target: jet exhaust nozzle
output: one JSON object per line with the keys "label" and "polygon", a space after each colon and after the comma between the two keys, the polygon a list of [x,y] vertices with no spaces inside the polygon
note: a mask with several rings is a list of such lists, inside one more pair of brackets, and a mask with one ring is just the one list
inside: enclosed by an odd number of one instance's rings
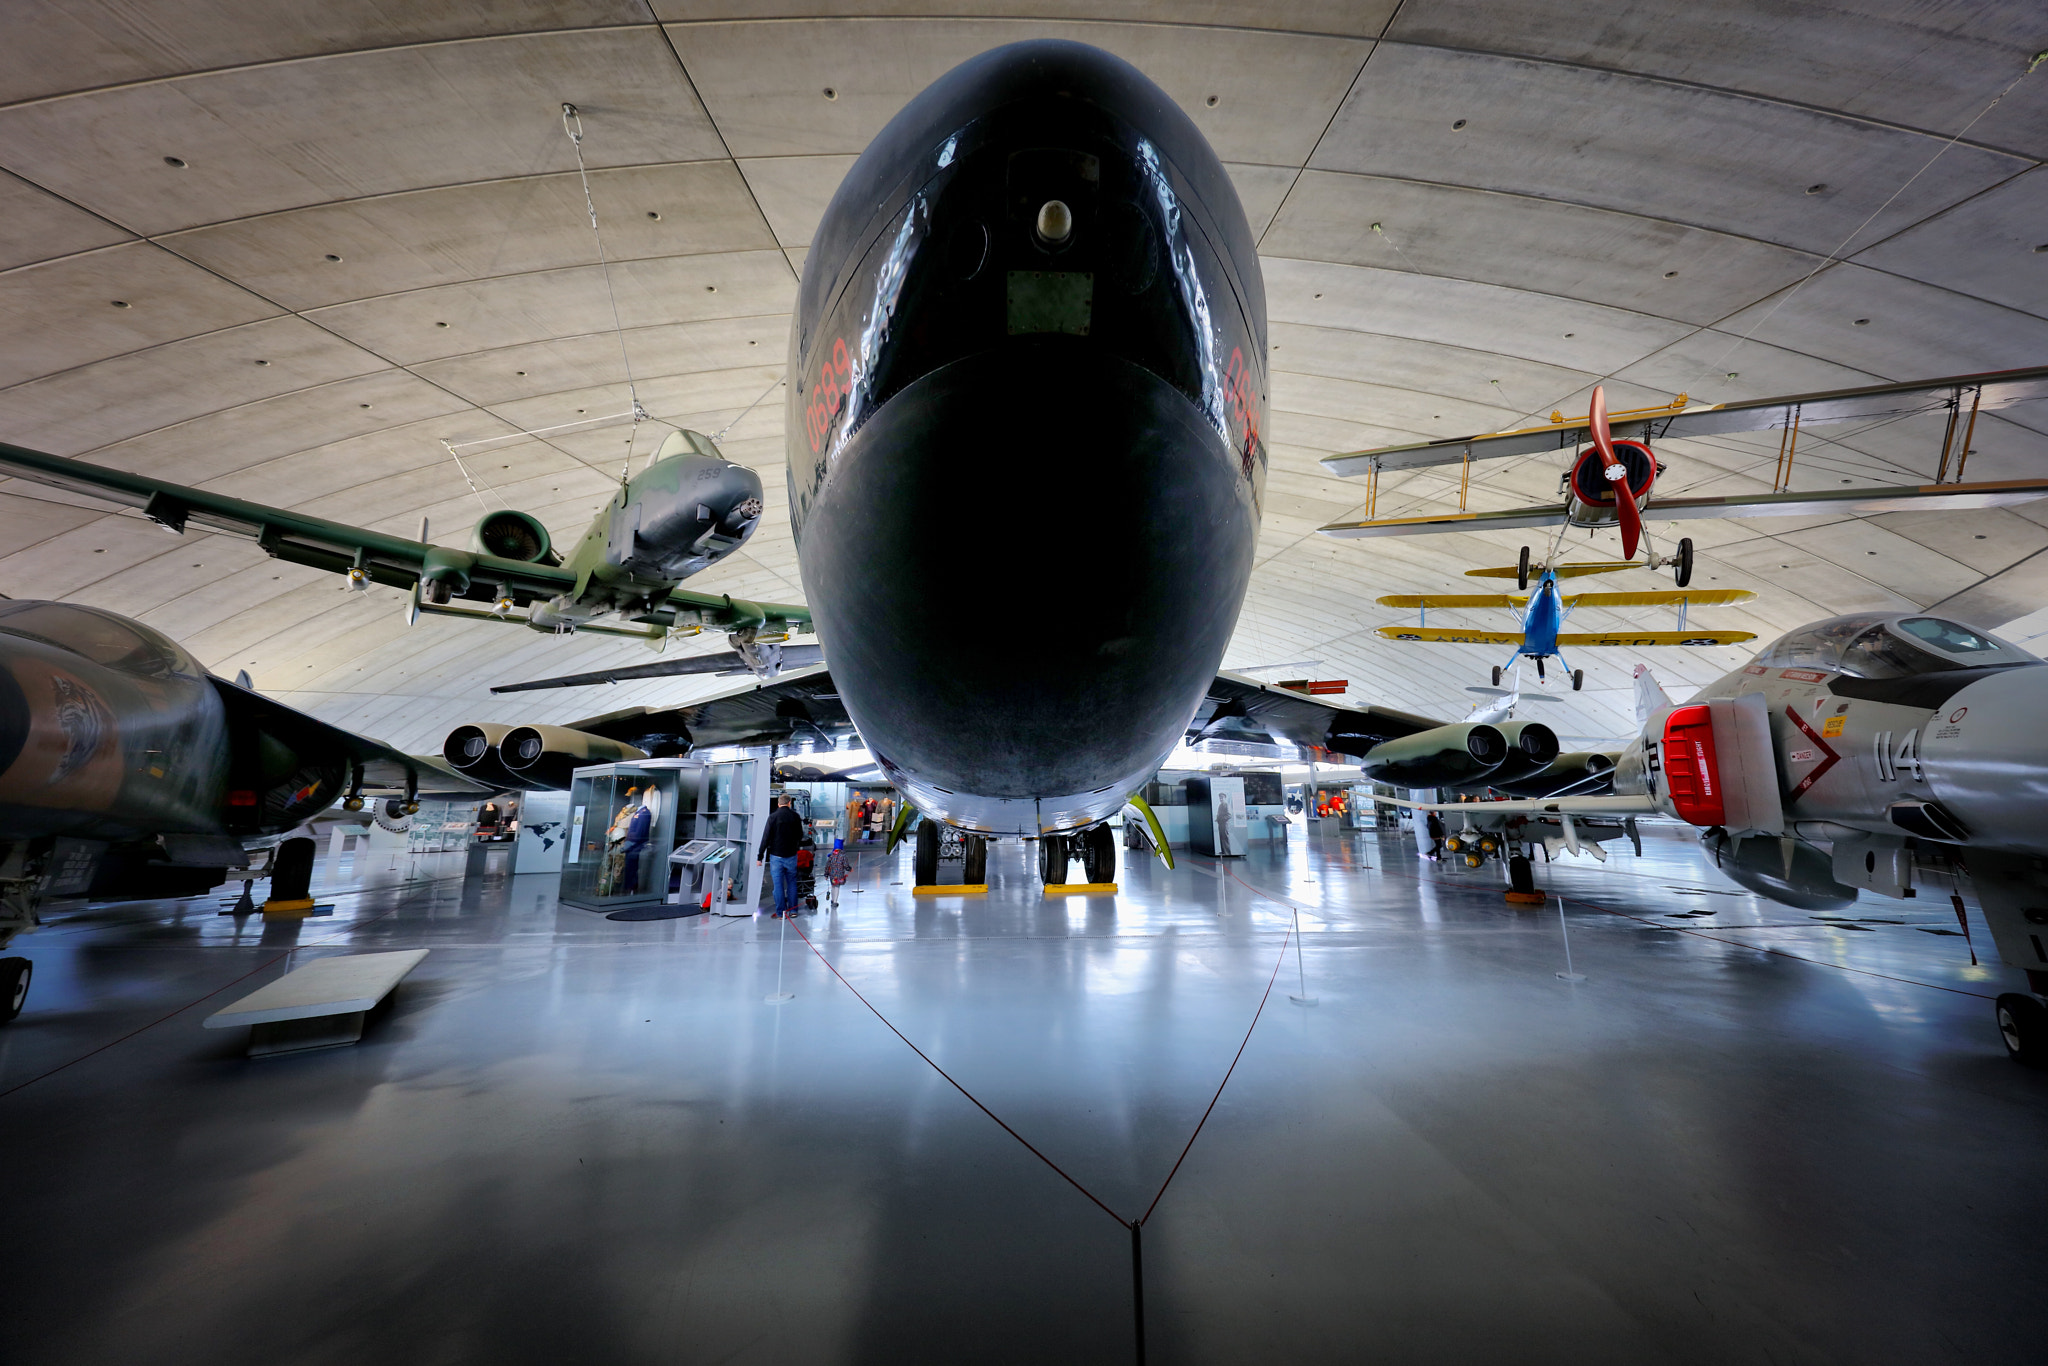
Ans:
{"label": "jet exhaust nozzle", "polygon": [[[1462,785],[1482,779],[1500,767],[1510,756],[1510,742],[1502,728],[1489,723],[1453,723],[1375,745],[1363,758],[1361,766],[1368,779],[1410,789]],[[1521,730],[1533,727],[1548,737],[1553,756],[1556,744],[1554,735],[1536,723],[1526,723]]]}
{"label": "jet exhaust nozzle", "polygon": [[507,772],[521,785],[530,788],[568,789],[574,769],[594,765],[624,762],[647,758],[645,751],[619,741],[573,729],[543,725],[527,725],[509,729],[498,743],[498,758]]}

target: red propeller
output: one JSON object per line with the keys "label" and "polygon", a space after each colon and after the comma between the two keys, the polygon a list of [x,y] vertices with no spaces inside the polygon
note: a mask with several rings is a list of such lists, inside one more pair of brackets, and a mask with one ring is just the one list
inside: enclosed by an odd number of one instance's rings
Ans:
{"label": "red propeller", "polygon": [[1628,478],[1627,466],[1617,457],[1609,429],[1603,386],[1596,386],[1592,395],[1589,412],[1589,429],[1594,444],[1602,458],[1604,477],[1613,484],[1625,559],[1633,559],[1641,533],[1641,518]]}

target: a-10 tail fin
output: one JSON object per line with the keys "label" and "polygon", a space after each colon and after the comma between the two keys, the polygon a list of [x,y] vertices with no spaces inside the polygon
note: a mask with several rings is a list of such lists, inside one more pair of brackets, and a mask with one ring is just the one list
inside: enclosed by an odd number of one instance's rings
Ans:
{"label": "a-10 tail fin", "polygon": [[1638,664],[1634,671],[1635,701],[1635,715],[1638,725],[1643,724],[1659,711],[1672,705],[1671,700],[1656,680],[1652,671],[1648,665]]}

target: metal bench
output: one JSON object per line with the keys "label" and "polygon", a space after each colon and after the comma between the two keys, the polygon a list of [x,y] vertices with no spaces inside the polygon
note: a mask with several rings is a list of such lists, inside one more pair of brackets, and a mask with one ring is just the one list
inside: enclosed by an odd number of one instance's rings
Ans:
{"label": "metal bench", "polygon": [[365,1017],[428,953],[427,949],[316,958],[206,1018],[204,1028],[250,1027],[248,1055],[252,1057],[351,1044],[361,1039]]}

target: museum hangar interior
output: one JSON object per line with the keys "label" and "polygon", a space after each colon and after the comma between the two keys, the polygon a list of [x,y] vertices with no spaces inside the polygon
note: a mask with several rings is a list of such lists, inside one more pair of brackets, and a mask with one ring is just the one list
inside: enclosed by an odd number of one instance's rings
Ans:
{"label": "museum hangar interior", "polygon": [[49,1],[0,11],[0,1141],[9,1163],[7,1361],[2035,1361],[2041,1338],[2038,1144],[2048,1098],[2048,224],[2048,29],[2037,6],[1406,0],[916,6],[652,0]]}

